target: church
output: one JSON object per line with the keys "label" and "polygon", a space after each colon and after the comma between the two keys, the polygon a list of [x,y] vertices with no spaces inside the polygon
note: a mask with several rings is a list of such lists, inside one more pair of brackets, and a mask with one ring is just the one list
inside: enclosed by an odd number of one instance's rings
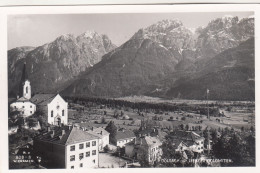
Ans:
{"label": "church", "polygon": [[20,111],[24,118],[33,115],[36,111],[36,109],[47,117],[47,121],[49,124],[59,126],[63,124],[63,125],[67,125],[68,123],[68,103],[58,94],[37,94],[33,96],[30,95],[32,95],[30,81],[28,80],[28,76],[26,70],[26,64],[24,64],[23,71],[19,87],[19,95],[17,96],[17,100],[10,105],[11,109],[12,110],[16,110]]}
{"label": "church", "polygon": [[19,111],[22,115],[23,117],[27,117],[32,115],[35,113],[36,109],[36,105],[30,101],[31,97],[31,90],[30,81],[28,80],[28,76],[26,70],[26,64],[24,64],[21,80],[19,86],[19,92],[16,101],[10,104],[11,110],[14,111]]}

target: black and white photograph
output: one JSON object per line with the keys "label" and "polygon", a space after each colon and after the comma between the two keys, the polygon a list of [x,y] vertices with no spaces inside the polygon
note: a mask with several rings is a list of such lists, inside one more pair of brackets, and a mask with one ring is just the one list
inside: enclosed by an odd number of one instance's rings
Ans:
{"label": "black and white photograph", "polygon": [[83,170],[89,168],[99,169],[118,168],[183,168],[256,167],[256,130],[255,111],[256,89],[255,84],[256,38],[256,11],[252,8],[244,8],[216,10],[212,4],[211,10],[177,10],[158,6],[161,10],[142,10],[124,11],[118,7],[108,8],[108,12],[96,13],[89,7],[85,10],[60,12],[46,11],[19,12],[6,15],[6,76],[7,114],[2,114],[8,127],[4,135],[8,136],[8,158],[8,170],[47,169],[68,169]]}

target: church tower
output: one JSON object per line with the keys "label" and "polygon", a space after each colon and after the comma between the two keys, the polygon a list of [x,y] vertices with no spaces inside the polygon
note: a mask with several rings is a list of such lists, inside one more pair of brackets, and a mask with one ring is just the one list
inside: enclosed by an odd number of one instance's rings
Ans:
{"label": "church tower", "polygon": [[23,97],[27,99],[30,99],[31,97],[31,87],[30,82],[29,82],[27,73],[26,68],[26,63],[24,63],[24,65],[21,79],[19,87],[19,97]]}

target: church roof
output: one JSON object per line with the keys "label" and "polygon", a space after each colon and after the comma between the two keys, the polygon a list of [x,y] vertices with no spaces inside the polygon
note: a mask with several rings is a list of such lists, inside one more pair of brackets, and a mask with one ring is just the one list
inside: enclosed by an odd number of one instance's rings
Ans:
{"label": "church roof", "polygon": [[47,105],[49,103],[55,98],[56,94],[37,94],[33,96],[30,100],[32,102],[38,105]]}
{"label": "church roof", "polygon": [[17,99],[16,102],[30,102],[30,100],[24,97],[21,97]]}
{"label": "church roof", "polygon": [[[64,127],[54,127],[54,129],[47,132],[41,134],[35,137],[34,140],[39,140],[44,142],[48,142],[63,145],[67,145],[74,144],[87,141],[98,139],[99,138],[95,135],[91,134],[86,131],[81,130],[76,127],[62,126]],[[65,130],[65,132],[62,136],[62,130]]]}

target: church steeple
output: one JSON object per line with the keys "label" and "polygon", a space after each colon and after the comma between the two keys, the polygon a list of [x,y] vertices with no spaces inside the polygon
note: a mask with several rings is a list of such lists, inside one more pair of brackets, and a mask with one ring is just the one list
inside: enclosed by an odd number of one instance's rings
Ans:
{"label": "church steeple", "polygon": [[26,69],[26,63],[24,63],[22,75],[21,79],[21,83],[22,81],[24,83],[27,79],[28,81],[28,75]]}
{"label": "church steeple", "polygon": [[22,74],[19,86],[19,97],[26,97],[24,98],[30,99],[31,97],[31,88],[30,83],[28,79],[28,75],[26,69],[26,63],[24,63]]}

